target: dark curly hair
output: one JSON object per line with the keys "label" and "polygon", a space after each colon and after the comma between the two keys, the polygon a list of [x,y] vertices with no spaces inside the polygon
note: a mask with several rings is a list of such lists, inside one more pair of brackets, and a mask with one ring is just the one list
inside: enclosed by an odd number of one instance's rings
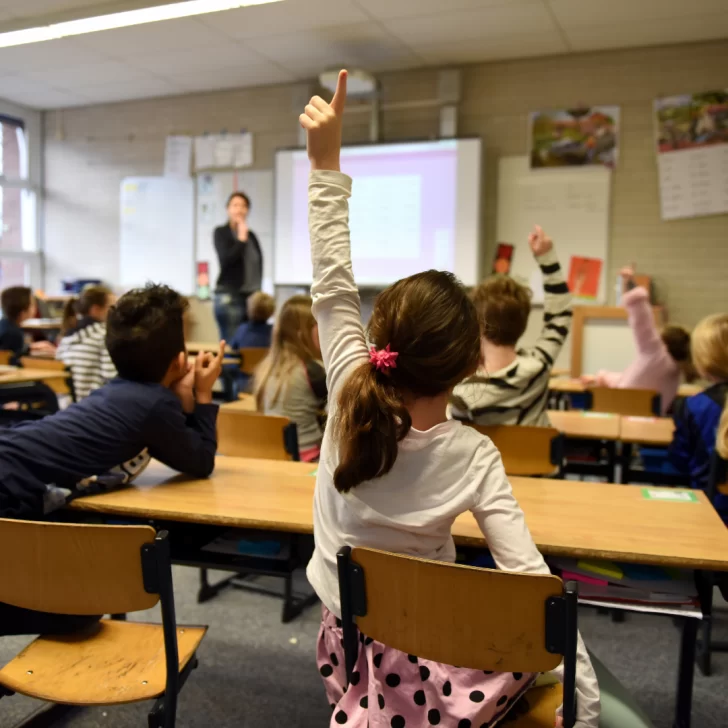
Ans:
{"label": "dark curly hair", "polygon": [[133,381],[158,383],[162,381],[171,363],[185,348],[183,317],[189,303],[183,296],[165,285],[148,284],[145,288],[132,290],[123,295],[109,312],[107,322],[106,345],[112,360],[120,376]]}

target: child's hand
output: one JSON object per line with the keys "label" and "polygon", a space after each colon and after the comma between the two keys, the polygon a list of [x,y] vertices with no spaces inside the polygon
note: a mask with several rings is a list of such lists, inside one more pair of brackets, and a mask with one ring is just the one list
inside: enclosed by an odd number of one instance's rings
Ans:
{"label": "child's hand", "polygon": [[623,284],[626,290],[629,284],[634,281],[635,269],[634,263],[628,266],[625,266],[621,269],[619,274],[622,279]]}
{"label": "child's hand", "polygon": [[327,170],[340,171],[340,153],[342,134],[342,121],[346,97],[348,71],[342,70],[339,74],[336,92],[330,105],[317,95],[312,98],[299,118],[300,125],[307,131],[307,148],[312,170]]}
{"label": "child's hand", "polygon": [[529,237],[529,245],[535,257],[538,257],[550,251],[553,247],[553,243],[550,237],[546,236],[542,228],[535,224],[533,230]]}
{"label": "child's hand", "polygon": [[555,724],[555,728],[563,728],[563,718],[561,717],[557,717],[556,720]]}
{"label": "child's hand", "polygon": [[197,402],[200,404],[208,404],[212,402],[212,390],[214,385],[221,373],[223,360],[225,353],[226,341],[220,341],[219,352],[215,355],[208,352],[200,352],[196,358],[194,369],[194,378]]}
{"label": "child's hand", "polygon": [[29,347],[31,352],[36,353],[38,352],[51,354],[55,352],[56,348],[54,344],[49,341],[45,340],[40,340],[42,341],[32,342]]}
{"label": "child's hand", "polygon": [[597,382],[597,376],[590,374],[584,374],[579,377],[581,383],[587,386],[595,386]]}
{"label": "child's hand", "polygon": [[195,403],[194,387],[195,381],[195,371],[193,365],[188,362],[186,371],[178,380],[171,385],[170,389],[180,400],[184,413],[190,413],[194,411]]}

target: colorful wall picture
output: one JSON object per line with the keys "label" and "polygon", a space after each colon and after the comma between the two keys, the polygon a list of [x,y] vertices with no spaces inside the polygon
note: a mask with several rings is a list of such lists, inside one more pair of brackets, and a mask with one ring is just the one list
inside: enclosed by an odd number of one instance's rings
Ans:
{"label": "colorful wall picture", "polygon": [[594,106],[562,110],[531,112],[530,117],[529,133],[530,163],[532,169],[570,166],[603,165],[611,168],[615,166],[617,161],[620,112],[619,106]]}
{"label": "colorful wall picture", "polygon": [[655,100],[654,107],[656,122],[658,154],[681,150],[698,148],[716,144],[728,143],[728,89],[724,90],[667,97]]}
{"label": "colorful wall picture", "polygon": [[210,298],[210,289],[209,266],[209,262],[197,262],[197,271],[196,282],[197,296],[201,299],[205,300]]}
{"label": "colorful wall picture", "polygon": [[513,244],[499,243],[497,247],[492,269],[492,273],[501,274],[506,275],[510,273],[514,250]]}
{"label": "colorful wall picture", "polygon": [[568,285],[569,289],[574,296],[580,298],[594,300],[598,297],[601,272],[603,263],[602,259],[571,256],[570,263],[568,281]]}

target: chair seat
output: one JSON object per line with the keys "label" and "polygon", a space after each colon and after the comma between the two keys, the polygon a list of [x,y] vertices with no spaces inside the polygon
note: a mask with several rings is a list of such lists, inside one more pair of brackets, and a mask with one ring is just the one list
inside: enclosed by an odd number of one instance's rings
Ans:
{"label": "chair seat", "polygon": [[[17,693],[47,701],[77,705],[106,705],[134,702],[158,697],[164,693],[166,673],[163,632],[162,625],[110,620],[101,620],[95,628],[69,635],[39,637],[0,670],[0,685]],[[208,628],[203,626],[178,626],[177,633],[180,671],[184,668],[194,654]]]}

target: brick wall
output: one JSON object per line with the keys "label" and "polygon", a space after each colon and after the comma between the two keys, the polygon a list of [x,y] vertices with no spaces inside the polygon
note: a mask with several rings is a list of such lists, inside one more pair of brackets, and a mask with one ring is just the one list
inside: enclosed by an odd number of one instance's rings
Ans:
{"label": "brick wall", "polygon": [[[465,66],[459,133],[482,136],[486,150],[483,215],[483,265],[492,258],[495,230],[497,163],[499,156],[526,153],[527,112],[538,109],[586,104],[620,104],[623,124],[619,167],[614,178],[608,281],[613,280],[620,265],[632,260],[655,279],[659,300],[668,306],[670,319],[692,325],[707,313],[726,308],[728,271],[727,220],[725,216],[664,223],[660,220],[651,106],[655,96],[725,87],[728,61],[728,41]],[[67,110],[45,114],[46,212],[45,218],[46,286],[56,288],[60,278],[80,275],[115,281],[118,262],[118,184],[124,176],[161,174],[166,134],[246,128],[254,133],[256,167],[271,168],[275,148],[296,145],[301,86],[285,85],[255,89],[234,90]],[[384,103],[434,99],[437,93],[437,71],[428,69],[382,75]],[[383,140],[437,136],[438,110],[432,109],[401,109],[384,113],[381,128]],[[345,142],[367,140],[367,114],[348,116]]]}

